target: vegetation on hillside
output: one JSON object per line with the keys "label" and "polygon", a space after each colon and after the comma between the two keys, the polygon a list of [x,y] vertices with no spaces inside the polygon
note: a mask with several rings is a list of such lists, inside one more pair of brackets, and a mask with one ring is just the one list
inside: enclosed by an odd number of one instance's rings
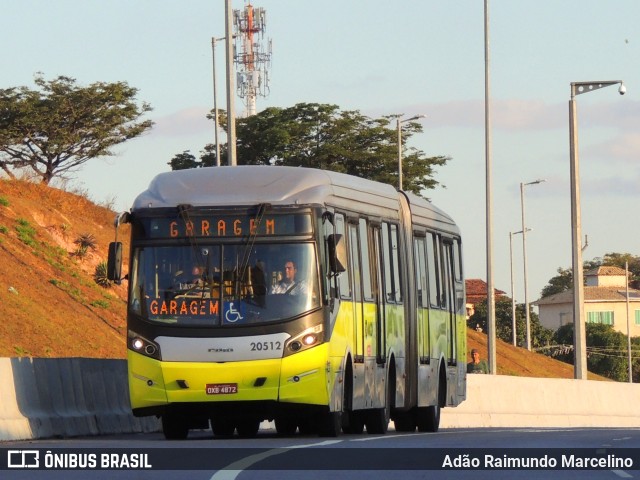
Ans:
{"label": "vegetation on hillside", "polygon": [[[495,302],[496,334],[497,338],[508,343],[513,343],[513,326],[512,303],[510,298],[506,297],[498,297]],[[553,335],[553,331],[542,326],[536,313],[530,309],[530,326],[531,344],[533,348],[549,345]],[[474,329],[479,327],[482,331],[487,332],[487,302],[484,300],[475,306],[474,313],[468,321],[468,327]],[[516,345],[526,347],[526,322],[525,307],[523,303],[516,305]]]}
{"label": "vegetation on hillside", "polygon": [[[612,380],[624,382],[629,380],[629,341],[626,335],[613,329],[612,325],[586,323],[587,367],[589,371],[595,372]],[[554,333],[554,344],[545,351],[549,354],[558,359],[573,365],[574,354],[573,347],[573,324],[568,324],[561,327]],[[640,382],[640,340],[639,336],[630,338],[632,358],[632,378],[634,383]]]}
{"label": "vegetation on hillside", "polygon": [[95,280],[96,270],[105,259],[109,241],[113,238],[113,212],[106,208],[95,205],[85,197],[59,190],[40,184],[16,180],[0,180],[0,300],[2,319],[0,323],[0,356],[69,357],[124,358],[126,352],[125,287],[109,285],[101,286]]}

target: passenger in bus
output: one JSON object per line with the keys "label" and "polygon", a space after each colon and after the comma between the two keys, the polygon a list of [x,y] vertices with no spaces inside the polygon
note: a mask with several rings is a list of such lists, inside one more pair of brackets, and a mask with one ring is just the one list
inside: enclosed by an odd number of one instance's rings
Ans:
{"label": "passenger in bus", "polygon": [[480,359],[480,355],[477,349],[472,349],[471,352],[472,361],[467,364],[467,373],[489,374],[489,370],[488,365],[486,361]]}
{"label": "passenger in bus", "polygon": [[202,266],[195,264],[190,270],[186,269],[177,272],[174,279],[175,288],[181,290],[190,289],[203,284],[203,272],[204,270]]}
{"label": "passenger in bus", "polygon": [[291,260],[287,260],[284,265],[284,269],[285,275],[283,279],[272,286],[271,291],[272,294],[302,295],[308,293],[308,285],[304,279],[297,279],[297,267],[295,262]]}

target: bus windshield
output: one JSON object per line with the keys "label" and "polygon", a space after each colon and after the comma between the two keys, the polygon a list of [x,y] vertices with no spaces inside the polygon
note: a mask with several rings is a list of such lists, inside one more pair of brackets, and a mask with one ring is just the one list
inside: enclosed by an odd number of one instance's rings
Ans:
{"label": "bus windshield", "polygon": [[165,246],[138,247],[134,249],[131,276],[132,286],[129,301],[129,311],[150,321],[179,326],[227,326],[280,321],[300,315],[319,306],[318,285],[314,246],[310,243],[285,243],[281,244],[227,245]]}

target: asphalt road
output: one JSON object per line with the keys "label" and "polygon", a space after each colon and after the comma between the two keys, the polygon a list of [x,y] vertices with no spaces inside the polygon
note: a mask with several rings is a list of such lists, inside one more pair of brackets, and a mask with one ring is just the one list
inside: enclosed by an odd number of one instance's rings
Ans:
{"label": "asphalt road", "polygon": [[[33,461],[33,452],[37,452],[41,469],[13,468],[0,471],[1,479],[147,479],[240,480],[257,479],[320,479],[361,478],[366,475],[367,480],[388,479],[513,479],[599,479],[640,478],[640,429],[443,429],[437,433],[396,434],[392,429],[385,435],[343,435],[337,438],[321,438],[313,436],[278,437],[273,430],[263,428],[254,439],[214,439],[209,431],[192,432],[186,441],[165,441],[161,434],[147,434],[10,442],[0,443],[0,467],[7,468],[9,451],[13,452],[12,465],[20,465],[20,457],[15,451],[26,452],[25,465]],[[516,469],[508,467],[516,463],[534,465],[536,469]],[[91,470],[76,468],[83,463],[91,465],[93,459],[96,468]],[[112,462],[110,469],[100,469],[101,461]],[[139,464],[153,468],[130,468]],[[58,468],[42,468],[45,463]],[[130,469],[118,469],[128,465]]]}

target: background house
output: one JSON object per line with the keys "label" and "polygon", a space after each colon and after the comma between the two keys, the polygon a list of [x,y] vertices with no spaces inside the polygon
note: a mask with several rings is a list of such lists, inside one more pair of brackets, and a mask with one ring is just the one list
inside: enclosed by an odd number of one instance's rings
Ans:
{"label": "background house", "polygon": [[[627,314],[629,319],[631,336],[640,336],[640,290],[629,289],[629,300],[627,309],[626,287],[627,283],[625,271],[619,267],[607,266],[602,266],[585,273],[586,283],[584,290],[584,300],[585,322],[590,323],[600,323],[613,325],[614,329],[627,335]],[[556,330],[560,327],[569,323],[573,323],[573,290],[568,290],[541,299],[533,303],[539,310],[539,318],[542,325],[549,329]]]}
{"label": "background house", "polygon": [[[476,305],[487,299],[487,283],[480,279],[465,279],[466,302],[467,320],[474,314]],[[507,295],[506,292],[494,288],[494,299]]]}

